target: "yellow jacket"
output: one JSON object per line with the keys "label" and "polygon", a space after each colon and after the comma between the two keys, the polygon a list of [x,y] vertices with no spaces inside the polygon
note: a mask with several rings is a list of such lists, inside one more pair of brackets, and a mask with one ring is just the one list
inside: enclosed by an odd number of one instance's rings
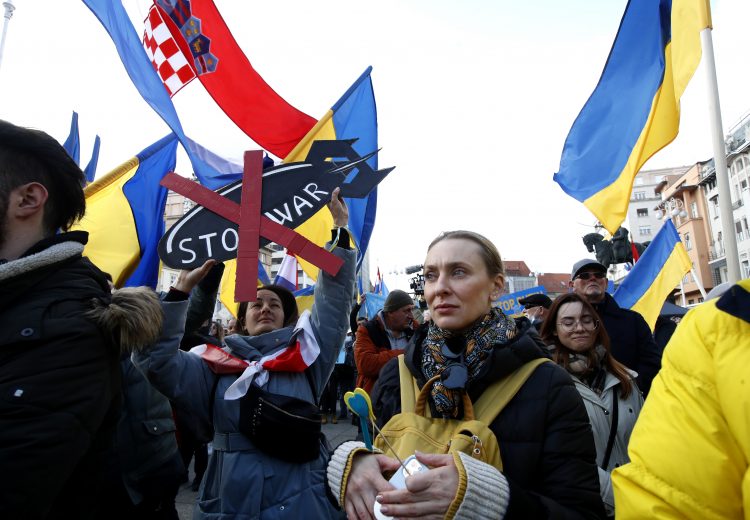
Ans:
{"label": "yellow jacket", "polygon": [[630,463],[615,470],[612,476],[618,520],[632,518],[750,519],[750,299],[750,278],[734,286],[718,300],[707,302],[690,311],[682,321],[664,352],[661,370],[655,380],[630,439],[629,449]]}

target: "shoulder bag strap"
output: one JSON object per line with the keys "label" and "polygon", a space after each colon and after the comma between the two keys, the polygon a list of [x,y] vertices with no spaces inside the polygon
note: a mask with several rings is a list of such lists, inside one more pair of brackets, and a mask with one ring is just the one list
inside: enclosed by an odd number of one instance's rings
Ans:
{"label": "shoulder bag strap", "polygon": [[405,358],[403,354],[398,356],[398,359],[400,383],[401,413],[414,412],[416,404],[416,397],[419,392],[416,381],[409,370],[405,362]]}
{"label": "shoulder bag strap", "polygon": [[488,387],[474,405],[474,410],[475,418],[488,424],[493,421],[516,394],[538,366],[545,362],[553,362],[547,358],[538,358],[524,364],[511,374],[495,382]]}
{"label": "shoulder bag strap", "polygon": [[612,451],[614,442],[618,427],[618,419],[619,401],[617,393],[617,386],[612,388],[613,402],[613,409],[611,414],[612,418],[611,417],[610,431],[604,458],[601,465],[602,469],[606,470],[608,466]]}

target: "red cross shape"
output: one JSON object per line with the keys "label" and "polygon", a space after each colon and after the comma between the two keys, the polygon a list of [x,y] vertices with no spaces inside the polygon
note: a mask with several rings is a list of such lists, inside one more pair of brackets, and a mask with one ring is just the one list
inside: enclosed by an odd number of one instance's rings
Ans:
{"label": "red cross shape", "polygon": [[240,205],[197,183],[191,181],[174,173],[170,173],[163,178],[161,185],[192,200],[218,215],[238,225],[237,272],[235,284],[235,301],[255,301],[257,294],[259,243],[261,236],[287,248],[288,253],[301,257],[333,276],[337,274],[343,264],[343,260],[315,244],[292,229],[277,223],[261,214],[262,178],[263,151],[245,151],[243,179]]}

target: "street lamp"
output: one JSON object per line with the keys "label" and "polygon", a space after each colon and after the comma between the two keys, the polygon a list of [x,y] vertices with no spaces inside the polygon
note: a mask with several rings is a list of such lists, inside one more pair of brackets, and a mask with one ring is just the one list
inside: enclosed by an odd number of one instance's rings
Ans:
{"label": "street lamp", "polygon": [[15,7],[12,0],[7,0],[1,4],[5,8],[4,15],[4,19],[2,35],[0,38],[0,65],[2,62],[2,58],[5,44],[5,40],[8,28],[9,21],[12,17]]}
{"label": "street lamp", "polygon": [[675,217],[686,218],[688,215],[684,208],[685,208],[683,201],[678,198],[670,197],[672,198],[660,202],[655,213],[655,217],[660,220],[664,218],[668,218]]}

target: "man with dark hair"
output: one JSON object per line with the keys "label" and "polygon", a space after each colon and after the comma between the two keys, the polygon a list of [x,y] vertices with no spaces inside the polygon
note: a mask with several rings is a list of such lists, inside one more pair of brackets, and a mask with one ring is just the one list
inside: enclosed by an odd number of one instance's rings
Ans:
{"label": "man with dark hair", "polygon": [[85,214],[84,175],[60,144],[47,134],[0,121],[0,295],[0,411],[0,518],[88,518],[97,514],[93,506],[103,469],[103,457],[112,441],[120,397],[119,350],[144,345],[157,339],[161,325],[158,299],[152,291],[133,290],[112,296],[104,274],[81,254],[88,235],[81,231],[56,234],[58,230],[65,231]]}
{"label": "man with dark hair", "polygon": [[383,309],[372,319],[358,326],[354,350],[354,354],[357,368],[357,385],[369,393],[372,389],[383,366],[392,358],[402,354],[413,332],[412,328],[414,303],[410,296],[402,290],[394,290],[389,293],[385,301]]}
{"label": "man with dark hair", "polygon": [[571,275],[570,288],[594,306],[610,339],[612,355],[620,362],[638,373],[637,384],[645,397],[648,393],[652,380],[660,369],[660,354],[648,324],[638,312],[621,308],[613,298],[606,291],[608,282],[604,265],[592,259],[584,259],[575,263]]}

